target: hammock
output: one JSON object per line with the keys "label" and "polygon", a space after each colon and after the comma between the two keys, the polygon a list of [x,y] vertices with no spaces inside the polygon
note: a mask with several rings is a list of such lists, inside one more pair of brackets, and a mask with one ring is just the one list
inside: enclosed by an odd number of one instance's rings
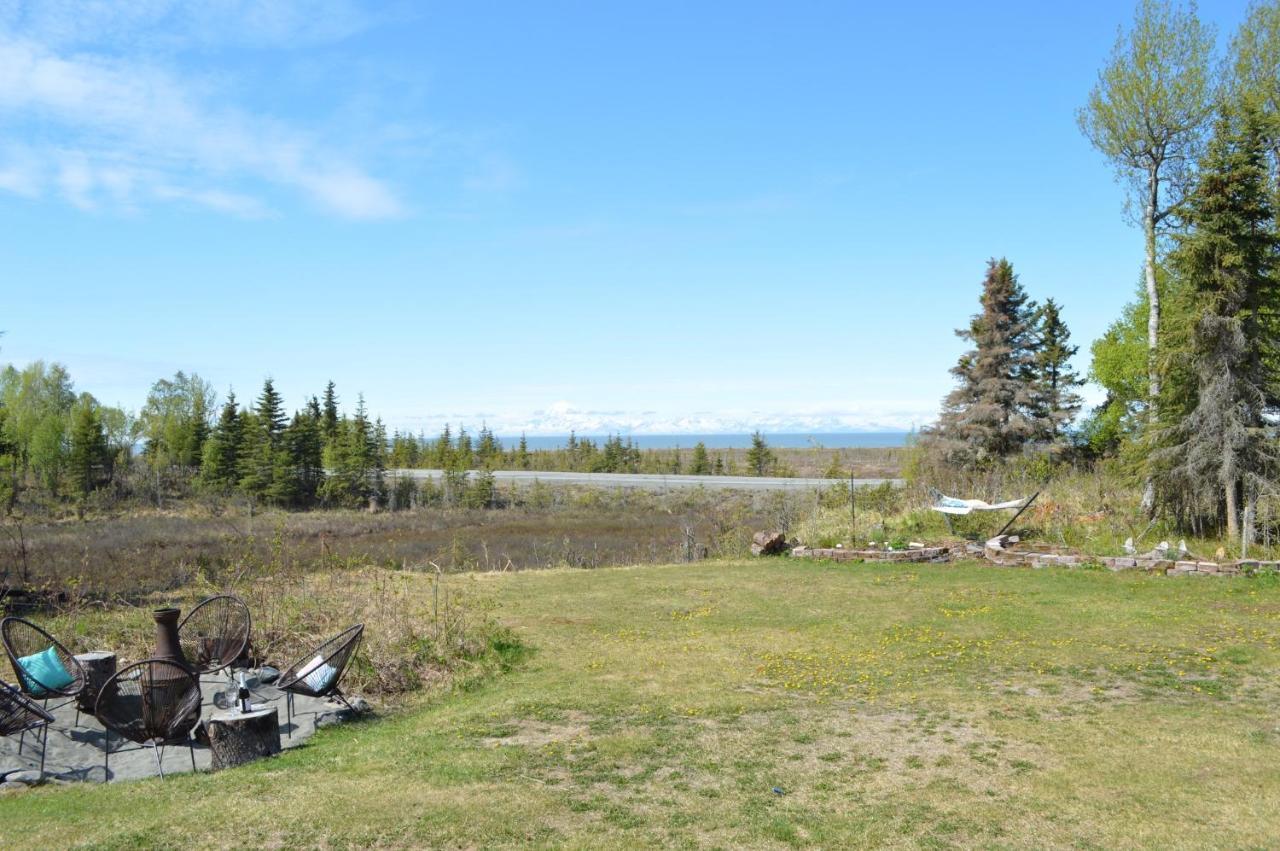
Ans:
{"label": "hammock", "polygon": [[1029,497],[992,504],[983,500],[973,499],[960,499],[946,496],[935,491],[934,495],[935,503],[930,507],[934,510],[944,514],[959,515],[967,515],[975,511],[986,511],[1021,508],[1026,507],[1034,497]]}
{"label": "hammock", "polygon": [[991,504],[983,500],[954,498],[945,495],[930,487],[930,494],[933,499],[932,510],[944,514],[949,530],[953,531],[951,517],[957,515],[961,516],[968,515],[975,511],[988,511],[1016,509],[1015,513],[995,536],[1003,535],[1039,495],[1039,491],[1026,498]]}

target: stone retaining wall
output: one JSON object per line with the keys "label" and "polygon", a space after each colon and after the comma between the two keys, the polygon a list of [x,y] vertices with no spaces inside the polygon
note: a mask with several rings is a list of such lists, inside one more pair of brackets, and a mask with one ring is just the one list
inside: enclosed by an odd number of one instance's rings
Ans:
{"label": "stone retaining wall", "polygon": [[941,546],[888,551],[880,550],[860,550],[840,548],[812,548],[801,546],[793,549],[790,554],[795,557],[821,559],[839,561],[868,561],[910,563],[930,562],[947,558],[951,552],[951,547]]}
{"label": "stone retaining wall", "polygon": [[994,538],[986,542],[981,555],[995,564],[1010,566],[1025,566],[1037,568],[1051,566],[1077,566],[1087,564],[1097,564],[1111,571],[1140,570],[1173,576],[1186,575],[1216,575],[1229,576],[1255,572],[1260,569],[1280,570],[1280,561],[1238,560],[1220,563],[1204,561],[1178,561],[1150,556],[1087,556],[1059,549],[1010,549],[1005,546],[1009,541],[1004,538]]}
{"label": "stone retaining wall", "polygon": [[[1280,561],[1244,560],[1217,562],[1163,559],[1152,556],[1089,556],[1064,548],[1042,545],[1022,544],[1005,536],[988,540],[984,546],[970,545],[964,548],[968,555],[983,558],[996,565],[1038,568],[1055,566],[1068,567],[1098,565],[1112,571],[1139,570],[1171,576],[1193,575],[1220,576],[1248,575],[1261,570],[1280,571]],[[860,561],[902,563],[915,563],[944,561],[959,553],[960,548],[944,545],[891,551],[871,549],[819,548],[799,546],[790,551],[793,557],[843,561]]]}

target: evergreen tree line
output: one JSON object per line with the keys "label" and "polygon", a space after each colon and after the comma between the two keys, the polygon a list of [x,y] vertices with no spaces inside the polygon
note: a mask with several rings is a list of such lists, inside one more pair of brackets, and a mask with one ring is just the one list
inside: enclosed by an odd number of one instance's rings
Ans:
{"label": "evergreen tree line", "polygon": [[[756,433],[743,471],[732,458],[709,451],[701,441],[688,453],[677,450],[641,450],[632,439],[613,434],[601,442],[571,434],[564,447],[531,451],[524,436],[508,448],[485,426],[474,434],[447,426],[435,440],[399,432],[389,435],[381,421],[370,419],[362,396],[350,416],[341,410],[333,382],[290,415],[269,377],[251,404],[243,405],[232,390],[220,406],[211,385],[197,375],[181,372],[153,384],[138,414],[99,403],[90,393],[76,393],[65,367],[37,361],[21,369],[10,365],[0,373],[0,501],[8,513],[22,494],[31,500],[71,500],[82,506],[95,494],[106,492],[109,497],[146,496],[162,503],[166,495],[180,496],[193,488],[212,494],[243,497],[259,504],[293,508],[436,504],[495,505],[492,475],[466,476],[466,471],[523,470],[712,475],[741,474],[768,475],[782,471],[763,436]],[[421,494],[408,492],[408,480],[387,485],[387,468],[440,468],[448,473],[442,485],[424,485]]]}
{"label": "evergreen tree line", "polygon": [[22,494],[32,499],[71,499],[82,505],[95,493],[110,489],[115,497],[148,490],[158,499],[168,490],[192,486],[221,495],[242,495],[258,503],[289,507],[321,505],[356,507],[388,500],[384,478],[388,441],[382,422],[369,419],[362,397],[353,416],[340,412],[333,383],[290,416],[269,378],[252,406],[240,406],[233,391],[214,417],[215,396],[211,386],[197,375],[183,373],[155,382],[138,414],[100,403],[89,393],[77,393],[64,366],[37,361],[21,369],[9,365],[0,375],[0,500],[9,512]]}
{"label": "evergreen tree line", "polygon": [[387,434],[381,420],[370,421],[362,395],[352,416],[340,412],[334,384],[329,381],[322,399],[314,396],[289,418],[271,379],[267,379],[252,407],[240,406],[232,391],[203,445],[198,480],[201,486],[226,493],[237,492],[264,503],[286,507],[306,507],[318,504],[339,507],[358,507],[386,502],[384,474],[387,461]]}
{"label": "evergreen tree line", "polygon": [[1276,350],[1280,304],[1280,222],[1276,218],[1280,170],[1280,3],[1254,3],[1221,62],[1214,55],[1215,33],[1196,18],[1194,7],[1146,0],[1139,4],[1133,28],[1121,35],[1079,120],[1086,135],[1108,157],[1131,190],[1132,209],[1143,230],[1146,259],[1137,296],[1092,347],[1091,378],[1106,390],[1106,400],[1082,423],[1082,439],[1095,454],[1116,458],[1143,487],[1143,505],[1152,513],[1170,517],[1192,533],[1222,532],[1246,546],[1256,535],[1258,501],[1276,494],[1280,392],[1280,354]]}
{"label": "evergreen tree line", "polygon": [[551,449],[530,449],[524,435],[508,447],[485,426],[474,437],[462,426],[455,432],[447,425],[435,439],[398,431],[392,433],[387,463],[390,467],[404,469],[565,471],[569,472],[709,475],[769,475],[780,472],[776,458],[763,435],[755,433],[747,454],[745,470],[738,469],[732,457],[710,451],[704,442],[697,442],[687,457],[679,448],[668,450],[641,450],[630,437],[612,435],[599,442],[571,433],[564,446]]}

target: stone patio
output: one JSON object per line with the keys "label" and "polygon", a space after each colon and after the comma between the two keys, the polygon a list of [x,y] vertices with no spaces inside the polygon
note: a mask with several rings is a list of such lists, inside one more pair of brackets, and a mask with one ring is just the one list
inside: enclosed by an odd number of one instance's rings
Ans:
{"label": "stone patio", "polygon": [[[82,713],[76,725],[76,708],[73,701],[53,711],[56,721],[49,729],[43,781],[56,783],[105,781],[103,746],[107,732],[94,717]],[[252,703],[278,707],[282,748],[298,747],[312,736],[318,728],[340,722],[350,716],[350,710],[338,703],[298,695],[294,695],[292,724],[286,723],[285,693],[271,685],[278,672],[266,668],[248,672],[246,679],[253,694]],[[20,755],[18,737],[0,737],[0,790],[15,790],[39,782],[40,746],[40,731],[27,733]],[[113,734],[109,761],[110,781],[150,777],[158,774],[155,756],[149,746],[142,748]],[[204,720],[220,708],[234,704],[235,686],[224,674],[201,678],[204,701],[201,711]],[[171,745],[164,749],[163,767],[166,775],[192,771],[191,755],[186,745]],[[211,758],[208,746],[197,743],[194,749],[196,770],[209,770]],[[361,698],[353,698],[352,703],[363,709]]]}

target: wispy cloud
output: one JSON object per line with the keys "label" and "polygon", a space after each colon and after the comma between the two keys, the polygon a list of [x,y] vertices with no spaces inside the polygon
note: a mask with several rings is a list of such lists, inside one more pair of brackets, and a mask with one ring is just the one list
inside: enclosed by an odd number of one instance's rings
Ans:
{"label": "wispy cloud", "polygon": [[[179,63],[152,58],[112,43],[112,49],[86,49],[103,41],[91,22],[115,20],[104,9],[120,11],[118,4],[77,4],[78,16],[59,3],[0,6],[0,127],[26,141],[0,154],[0,189],[28,196],[55,194],[82,209],[131,208],[154,202],[185,202],[236,215],[268,215],[269,205],[261,198],[271,186],[292,190],[327,212],[354,220],[401,216],[406,208],[393,189],[312,132],[285,121],[238,107],[231,93],[181,71]],[[333,12],[334,3],[297,4],[233,2],[214,4],[137,3],[126,5],[116,28],[139,30],[178,14],[186,27],[164,31],[201,39],[219,38],[219,21],[239,22],[238,33],[256,32],[263,43],[275,43],[291,33],[305,40],[337,37],[357,26],[354,17]]]}
{"label": "wispy cloud", "polygon": [[482,422],[498,434],[561,435],[574,431],[580,434],[703,434],[748,433],[758,429],[770,433],[819,433],[905,431],[931,422],[937,415],[936,406],[897,400],[878,400],[849,405],[833,405],[786,411],[748,410],[678,412],[601,410],[578,407],[567,401],[558,401],[540,409],[524,412],[457,412],[392,418],[392,425],[414,431],[434,432],[447,423],[476,427]]}
{"label": "wispy cloud", "polygon": [[151,51],[230,46],[303,48],[338,41],[369,28],[377,19],[351,0],[129,0],[0,0],[0,27],[56,47],[109,46],[113,48],[138,47]]}

